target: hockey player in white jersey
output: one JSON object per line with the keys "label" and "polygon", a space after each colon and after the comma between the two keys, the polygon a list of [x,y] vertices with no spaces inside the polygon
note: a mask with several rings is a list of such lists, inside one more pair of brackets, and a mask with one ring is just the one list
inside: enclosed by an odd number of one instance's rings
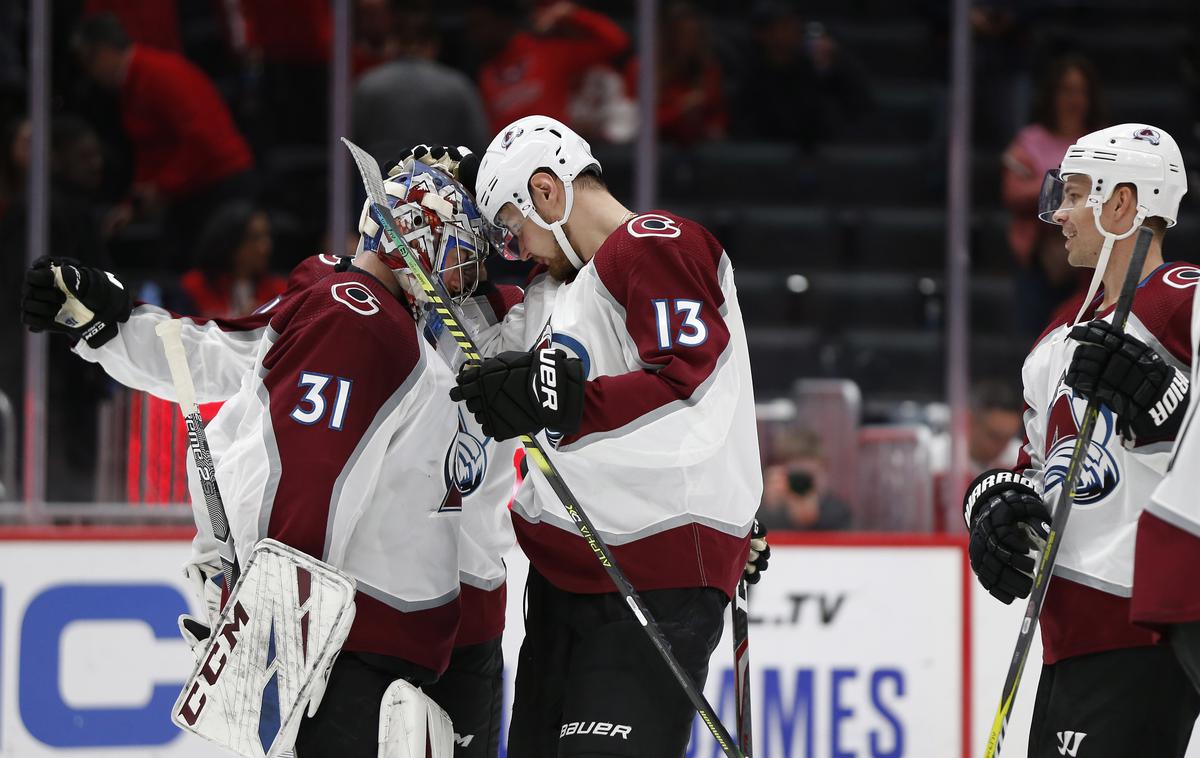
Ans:
{"label": "hockey player in white jersey", "polygon": [[[468,324],[487,359],[460,372],[456,393],[496,440],[542,432],[551,446],[555,464],[655,617],[680,663],[700,686],[722,629],[724,609],[742,573],[761,485],[748,354],[732,269],[721,245],[701,225],[664,211],[631,213],[608,193],[587,143],[562,123],[537,115],[519,120],[499,133],[482,157],[475,185],[480,210],[510,235],[510,253],[539,262],[543,268],[500,324]],[[512,504],[514,528],[531,565],[527,587],[526,634],[519,660],[507,754],[527,758],[559,756],[683,756],[694,711],[540,471],[533,466]]]}
{"label": "hockey player in white jersey", "polygon": [[[353,260],[315,256],[296,269],[286,294],[249,318],[229,321],[184,319],[184,341],[195,360],[199,398],[226,402],[207,430],[240,554],[246,554],[260,537],[271,536],[342,568],[358,580],[357,617],[315,715],[303,723],[297,741],[297,756],[401,756],[380,731],[380,700],[397,678],[428,687],[446,667],[459,625],[459,528],[462,494],[454,475],[460,455],[462,423],[454,406],[442,400],[451,381],[447,367],[418,332],[408,308],[408,278],[398,255],[368,244]],[[68,290],[98,313],[97,321],[68,331],[86,339],[75,348],[84,358],[99,362],[121,382],[171,398],[172,390],[152,326],[171,315],[151,306],[131,307],[124,289],[111,274],[66,263]],[[460,224],[469,198],[427,170],[419,176],[420,193],[411,193],[395,210],[412,218],[413,206],[428,225],[413,242],[437,270],[453,254],[457,264],[443,276],[468,281],[466,270],[488,246],[477,225]],[[482,664],[459,683],[462,697],[442,696],[482,711],[485,732],[494,726],[499,690],[499,629],[503,616],[503,577],[482,558],[463,563],[491,585],[475,593],[471,623],[487,654],[467,656],[466,664]],[[31,329],[62,328],[54,319],[65,299],[43,265],[28,272],[23,317]],[[459,755],[485,756],[492,734],[463,734]],[[197,564],[214,557],[205,541],[204,519],[200,517]],[[410,687],[408,708],[382,714],[413,716],[412,704],[425,697]],[[452,755],[448,743],[427,745],[437,757]],[[403,735],[408,726],[390,716],[385,722]]]}
{"label": "hockey player in white jersey", "polygon": [[[1168,573],[1159,549],[1179,534],[1163,535],[1161,516],[1146,510],[1167,469],[1171,446],[1179,429],[1193,353],[1190,337],[1193,295],[1200,280],[1200,269],[1187,264],[1162,262],[1164,234],[1175,223],[1186,181],[1180,149],[1166,131],[1142,124],[1122,124],[1084,136],[1067,151],[1060,168],[1046,176],[1041,219],[1061,226],[1069,263],[1096,269],[1089,292],[1062,308],[1034,346],[1023,367],[1025,443],[1016,471],[986,471],[969,488],[964,502],[972,566],[984,587],[1005,603],[1029,594],[1034,566],[1033,548],[1051,516],[1046,505],[1057,502],[1089,397],[1102,403],[1040,619],[1044,661],[1035,702],[1029,749],[1030,758],[1061,756],[1069,750],[1077,758],[1184,755],[1200,706],[1200,698],[1170,646],[1163,643],[1161,624],[1197,617],[1147,614],[1186,596],[1194,613],[1200,596],[1177,564]],[[1155,232],[1124,333],[1111,325],[1112,314],[1133,250],[1135,232],[1143,223]]]}

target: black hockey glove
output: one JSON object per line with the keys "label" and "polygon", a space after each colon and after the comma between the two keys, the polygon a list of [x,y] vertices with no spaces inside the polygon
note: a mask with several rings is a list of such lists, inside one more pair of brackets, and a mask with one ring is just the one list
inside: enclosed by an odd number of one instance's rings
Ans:
{"label": "black hockey glove", "polygon": [[[133,303],[129,292],[115,276],[98,268],[86,267],[74,259],[44,257],[35,262],[26,272],[21,299],[22,321],[33,333],[46,330],[62,332],[78,339],[84,339],[90,347],[97,348],[116,336],[119,324],[128,320]],[[58,266],[67,293],[58,287],[52,266]]]}
{"label": "black hockey glove", "polygon": [[1031,550],[1042,548],[1048,535],[1051,516],[1041,498],[1028,480],[1007,470],[997,469],[982,473],[969,487],[964,502],[964,517],[970,532],[969,555],[971,565],[982,586],[1003,603],[1011,604],[1015,597],[1028,598],[1036,563],[1029,554]]}
{"label": "black hockey glove", "polygon": [[456,380],[458,385],[449,392],[452,400],[465,402],[468,409],[480,424],[484,433],[500,442],[524,434],[532,434],[544,428],[568,434],[577,430],[582,419],[585,380],[581,360],[567,357],[563,350],[542,349],[529,352],[505,352],[474,365],[464,365]]}
{"label": "black hockey glove", "polygon": [[1103,403],[1117,416],[1118,429],[1124,438],[1136,440],[1139,444],[1174,439],[1179,429],[1188,404],[1189,377],[1185,373],[1167,365],[1154,349],[1105,321],[1097,320],[1074,327],[1068,336],[1082,344],[1076,348],[1064,382],[1085,398]]}
{"label": "black hockey glove", "polygon": [[389,177],[408,172],[409,161],[417,161],[443,170],[461,183],[473,196],[475,192],[475,180],[477,175],[481,157],[464,146],[432,146],[421,144],[413,147],[397,161],[394,168],[389,173]]}
{"label": "black hockey glove", "polygon": [[744,580],[750,584],[757,584],[763,572],[767,571],[771,551],[767,539],[768,530],[755,518],[750,535],[750,551],[743,575]]}

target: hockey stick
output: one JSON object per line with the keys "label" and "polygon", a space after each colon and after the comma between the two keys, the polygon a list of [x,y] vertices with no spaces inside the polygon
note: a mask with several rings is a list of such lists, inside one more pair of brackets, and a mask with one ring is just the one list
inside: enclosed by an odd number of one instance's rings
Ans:
{"label": "hockey stick", "polygon": [[[1038,626],[1038,621],[1075,496],[1074,491],[1080,476],[1087,449],[1090,445],[1099,411],[1099,403],[1093,399],[1088,402],[1053,514],[1049,533],[1039,562],[1014,653],[1007,674],[999,707],[993,722],[985,751],[985,758],[998,758],[1028,653]],[[1135,245],[1113,316],[1113,325],[1123,330],[1128,318],[1153,234],[1148,228],[1142,227],[1137,234]]]}
{"label": "hockey stick", "polygon": [[[528,453],[560,499],[569,515],[651,641],[725,754],[731,758],[744,758],[706,699],[677,661],[660,629],[637,592],[618,565],[611,551],[600,536],[539,442],[531,435],[521,435],[520,439]],[[374,159],[349,140],[342,138],[352,155],[361,175],[375,218],[401,253],[411,273],[415,276],[437,312],[469,362],[480,362],[481,358],[475,342],[462,326],[457,307],[440,278],[432,275],[424,263],[406,244],[392,222],[380,170]]]}
{"label": "hockey stick", "polygon": [[181,337],[181,322],[175,318],[156,324],[155,331],[162,343],[176,391],[178,403],[188,431],[188,442],[196,464],[214,537],[218,542],[218,550],[221,561],[226,593],[232,593],[240,573],[227,518],[217,483],[215,469],[196,399],[194,386]]}
{"label": "hockey stick", "polygon": [[748,629],[748,586],[744,577],[738,584],[736,593],[732,606],[732,634],[734,661],[736,724],[739,748],[747,758],[751,757],[753,752],[752,737],[752,717],[750,679],[750,666]]}

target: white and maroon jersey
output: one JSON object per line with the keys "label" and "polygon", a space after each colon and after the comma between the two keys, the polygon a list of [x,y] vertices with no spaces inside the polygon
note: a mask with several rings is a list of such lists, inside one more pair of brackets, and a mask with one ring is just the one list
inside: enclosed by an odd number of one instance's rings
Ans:
{"label": "white and maroon jersey", "polygon": [[[445,668],[459,622],[458,544],[461,498],[446,482],[447,457],[458,429],[456,408],[449,402],[429,402],[449,391],[451,371],[419,335],[409,310],[375,278],[359,270],[335,271],[332,258],[312,257],[300,265],[284,295],[263,312],[237,320],[183,319],[183,337],[200,401],[226,401],[206,429],[239,560],[245,561],[257,540],[269,536],[343,569],[357,580],[356,619],[343,649],[395,656],[439,672]],[[75,350],[86,359],[98,363],[121,382],[171,400],[176,396],[153,326],[173,315],[154,306],[139,305],[114,339],[95,351],[81,342]],[[206,517],[197,513],[199,549],[205,551]],[[194,467],[188,462],[194,504],[202,503]]]}
{"label": "white and maroon jersey", "polygon": [[[552,346],[580,359],[587,379],[582,426],[574,435],[541,434],[555,465],[638,590],[712,586],[731,595],[742,572],[748,548],[748,533],[762,490],[748,350],[730,261],[719,242],[699,224],[658,210],[640,215],[616,229],[570,284],[542,275],[529,284],[522,304],[514,306],[498,326],[471,324],[484,354]],[[555,585],[570,592],[593,593],[614,591],[610,581],[541,472],[532,466],[511,508],[517,538],[532,564]]]}
{"label": "white and maroon jersey", "polygon": [[[513,547],[515,540],[508,505],[512,498],[516,471],[514,457],[521,446],[518,440],[496,441],[484,434],[475,418],[460,405],[456,405],[458,430],[445,472],[447,486],[458,489],[463,504],[459,545],[459,559],[463,617],[455,643],[456,647],[478,644],[495,639],[503,632],[506,613],[506,567],[502,558]],[[427,306],[422,312],[419,323],[422,333],[455,373],[466,358],[435,311]],[[521,291],[517,287],[502,286],[490,289],[488,297],[479,297],[466,305],[480,323],[495,323],[511,304],[520,301]],[[450,403],[448,396],[440,399]]]}
{"label": "white and maroon jersey", "polygon": [[[1200,379],[1200,361],[1193,360],[1191,370],[1191,392],[1189,406],[1178,437],[1166,477],[1154,492],[1152,501],[1139,519],[1135,557],[1135,592],[1133,600],[1133,620],[1153,627],[1200,620],[1200,584],[1187,578],[1200,576],[1200,433],[1197,410],[1200,403],[1196,382]],[[1200,349],[1200,287],[1196,287],[1192,306],[1191,347],[1193,357]]]}
{"label": "white and maroon jersey", "polygon": [[[1154,644],[1154,633],[1130,623],[1130,607],[1134,589],[1134,549],[1138,520],[1166,471],[1173,442],[1169,440],[1127,442],[1119,436],[1113,411],[1101,405],[1072,509],[1040,620],[1046,662],[1107,649]],[[1078,343],[1066,338],[1079,305],[1078,299],[1064,306],[1035,345],[1023,366],[1025,443],[1016,468],[1038,484],[1049,508],[1056,505],[1087,402],[1064,384],[1065,374]],[[1200,270],[1191,265],[1175,263],[1161,265],[1140,284],[1125,331],[1150,346],[1170,365],[1187,370],[1191,363],[1192,350],[1189,336],[1193,294]],[[1099,295],[1083,317],[1111,320],[1114,307],[1096,313]]]}

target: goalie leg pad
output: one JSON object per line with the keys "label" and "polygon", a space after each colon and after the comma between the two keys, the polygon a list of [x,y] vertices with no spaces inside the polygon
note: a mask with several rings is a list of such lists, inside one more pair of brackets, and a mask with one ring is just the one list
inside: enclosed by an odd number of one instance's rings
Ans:
{"label": "goalie leg pad", "polygon": [[353,579],[314,558],[268,538],[257,544],[173,709],[172,718],[177,725],[246,758],[276,758],[291,749],[308,705],[324,684],[326,676],[349,631],[355,615]]}
{"label": "goalie leg pad", "polygon": [[391,684],[385,692],[380,707],[379,736],[379,758],[453,758],[454,748],[454,735],[452,722],[443,710],[419,689],[406,681],[398,680]]}

